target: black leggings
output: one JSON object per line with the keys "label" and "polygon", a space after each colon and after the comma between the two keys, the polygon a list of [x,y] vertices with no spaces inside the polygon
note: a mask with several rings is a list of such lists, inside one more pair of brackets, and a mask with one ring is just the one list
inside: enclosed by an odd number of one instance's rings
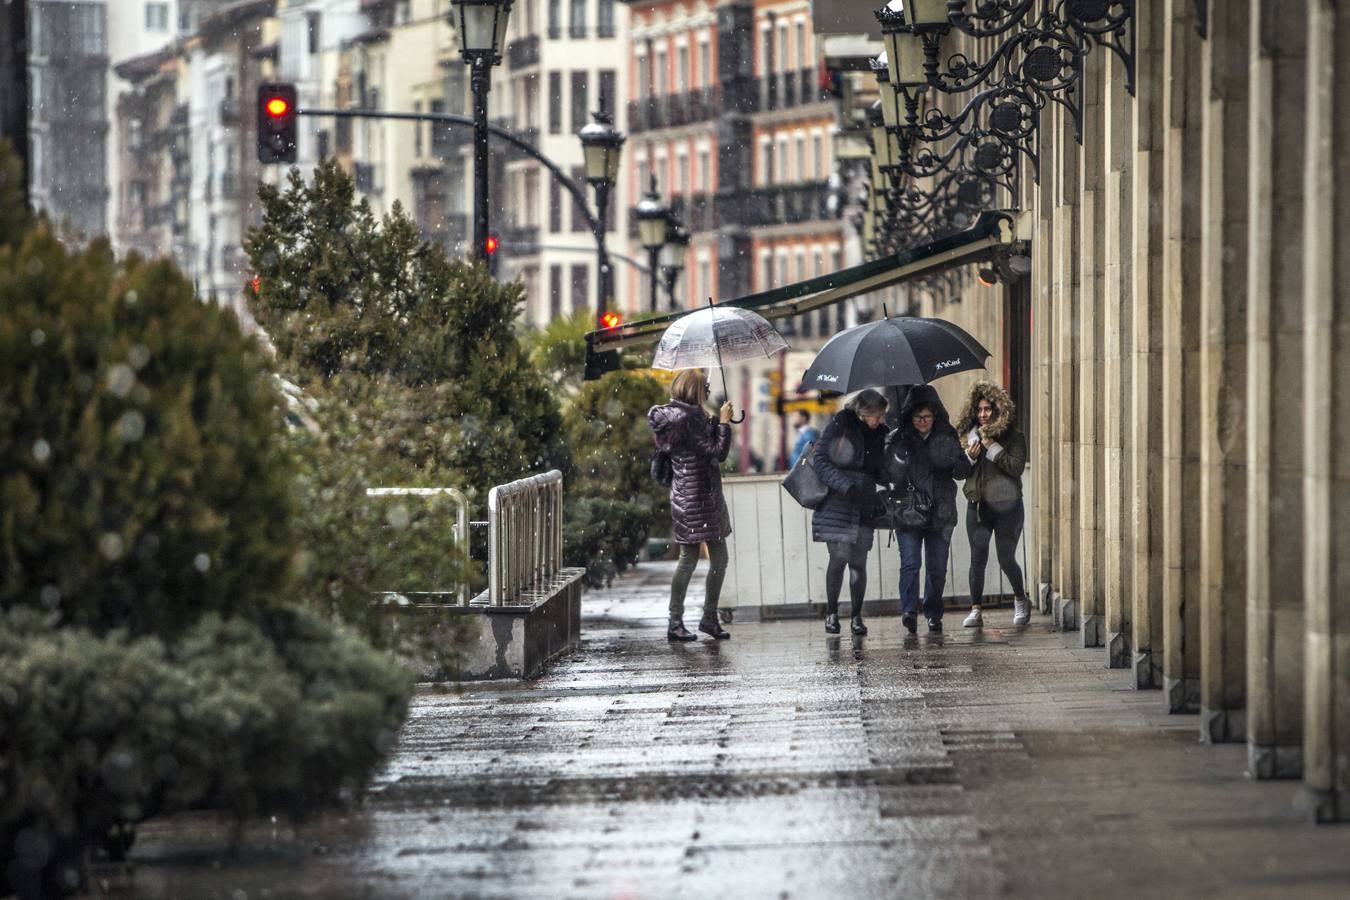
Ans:
{"label": "black leggings", "polygon": [[1001,513],[986,501],[984,513],[986,523],[992,520],[992,526],[979,523],[975,503],[968,504],[965,521],[970,550],[969,587],[972,605],[980,605],[983,595],[985,572],[988,560],[990,538],[993,537],[1000,567],[1007,576],[1016,597],[1025,600],[1025,591],[1022,571],[1017,562],[1016,548],[1024,526],[1024,503],[1020,498],[1012,504],[1003,506]]}
{"label": "black leggings", "polygon": [[873,543],[873,531],[869,528],[860,528],[858,540],[854,542],[827,542],[829,557],[826,573],[827,614],[838,615],[838,604],[845,568],[849,569],[849,581],[852,616],[861,616],[867,582],[866,561]]}

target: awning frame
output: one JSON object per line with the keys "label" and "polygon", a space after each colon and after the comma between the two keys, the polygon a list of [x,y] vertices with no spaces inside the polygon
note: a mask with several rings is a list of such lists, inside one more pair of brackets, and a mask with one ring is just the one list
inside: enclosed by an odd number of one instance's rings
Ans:
{"label": "awning frame", "polygon": [[[723,302],[718,305],[754,310],[770,320],[799,315],[873,291],[954,267],[992,258],[1022,236],[1019,215],[1008,211],[982,211],[973,228],[911,249],[825,275]],[[586,376],[588,380],[619,367],[616,351],[621,348],[655,345],[669,324],[689,312],[685,310],[658,315],[587,333],[587,353]]]}

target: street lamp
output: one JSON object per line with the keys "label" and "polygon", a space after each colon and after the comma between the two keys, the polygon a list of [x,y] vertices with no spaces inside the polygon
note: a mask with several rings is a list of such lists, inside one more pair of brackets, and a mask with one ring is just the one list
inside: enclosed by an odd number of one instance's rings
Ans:
{"label": "street lamp", "polygon": [[604,109],[605,98],[601,96],[601,109],[593,113],[593,121],[582,128],[578,135],[582,145],[586,180],[595,188],[599,227],[597,239],[598,272],[597,322],[604,315],[612,300],[612,273],[606,247],[608,220],[609,194],[617,179],[620,157],[626,137],[612,126],[612,118]]}
{"label": "street lamp", "polygon": [[462,58],[471,68],[471,86],[473,97],[475,206],[474,213],[475,257],[484,262],[488,261],[488,137],[487,96],[490,89],[490,67],[501,62],[501,52],[513,0],[453,0]]}
{"label": "street lamp", "polygon": [[660,250],[660,267],[665,277],[667,291],[672,309],[677,311],[680,307],[675,295],[675,285],[685,265],[687,252],[691,239],[690,232],[672,215],[669,220],[664,243]]}
{"label": "street lamp", "polygon": [[657,176],[652,173],[649,190],[635,207],[640,244],[648,250],[650,281],[650,309],[653,313],[657,310],[658,256],[666,242],[668,225],[670,218],[670,208],[661,202],[657,187]]}

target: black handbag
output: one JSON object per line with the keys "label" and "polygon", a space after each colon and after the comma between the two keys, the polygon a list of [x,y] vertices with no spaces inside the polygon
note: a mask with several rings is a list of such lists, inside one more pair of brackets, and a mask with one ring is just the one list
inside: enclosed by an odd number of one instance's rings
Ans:
{"label": "black handbag", "polygon": [[813,510],[818,508],[828,494],[828,488],[821,479],[811,463],[814,450],[814,443],[809,443],[782,482],[782,486],[796,502],[804,508]]}
{"label": "black handbag", "polygon": [[911,481],[907,481],[903,489],[893,498],[891,516],[897,529],[907,530],[927,529],[931,518],[932,500],[928,494],[920,489]]}
{"label": "black handbag", "polygon": [[650,473],[653,480],[663,487],[670,487],[673,482],[673,463],[670,453],[665,450],[658,450],[652,457],[650,465]]}

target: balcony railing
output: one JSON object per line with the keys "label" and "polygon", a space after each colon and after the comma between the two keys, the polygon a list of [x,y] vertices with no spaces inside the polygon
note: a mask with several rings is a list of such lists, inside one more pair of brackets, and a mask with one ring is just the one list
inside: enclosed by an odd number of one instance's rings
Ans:
{"label": "balcony railing", "polygon": [[536,253],[539,245],[539,227],[534,225],[509,225],[501,230],[500,235],[501,247],[509,255],[518,256]]}
{"label": "balcony railing", "polygon": [[715,117],[718,111],[718,89],[712,86],[681,93],[651,96],[628,102],[628,126],[630,133],[687,125],[707,121]]}
{"label": "balcony railing", "polygon": [[513,41],[507,46],[507,60],[508,68],[514,70],[537,64],[540,59],[540,40],[537,34],[530,35]]}
{"label": "balcony railing", "polygon": [[779,225],[797,222],[826,220],[832,218],[829,206],[830,188],[824,181],[795,185],[785,185],[730,192],[718,197],[716,217],[717,225],[736,225],[746,227],[759,227]]}
{"label": "balcony railing", "polygon": [[472,143],[473,135],[472,129],[462,126],[443,123],[431,123],[431,146],[432,154],[439,159],[447,161],[460,158],[462,147]]}
{"label": "balcony railing", "polygon": [[[510,129],[515,136],[525,143],[532,147],[537,148],[539,143],[539,129],[534,128],[519,130]],[[507,162],[533,158],[514,144],[507,143],[505,147],[505,157]]]}
{"label": "balcony railing", "polygon": [[821,92],[818,85],[816,71],[811,67],[779,73],[771,73],[758,79],[756,89],[757,109],[752,111],[773,111],[818,102],[821,98]]}

